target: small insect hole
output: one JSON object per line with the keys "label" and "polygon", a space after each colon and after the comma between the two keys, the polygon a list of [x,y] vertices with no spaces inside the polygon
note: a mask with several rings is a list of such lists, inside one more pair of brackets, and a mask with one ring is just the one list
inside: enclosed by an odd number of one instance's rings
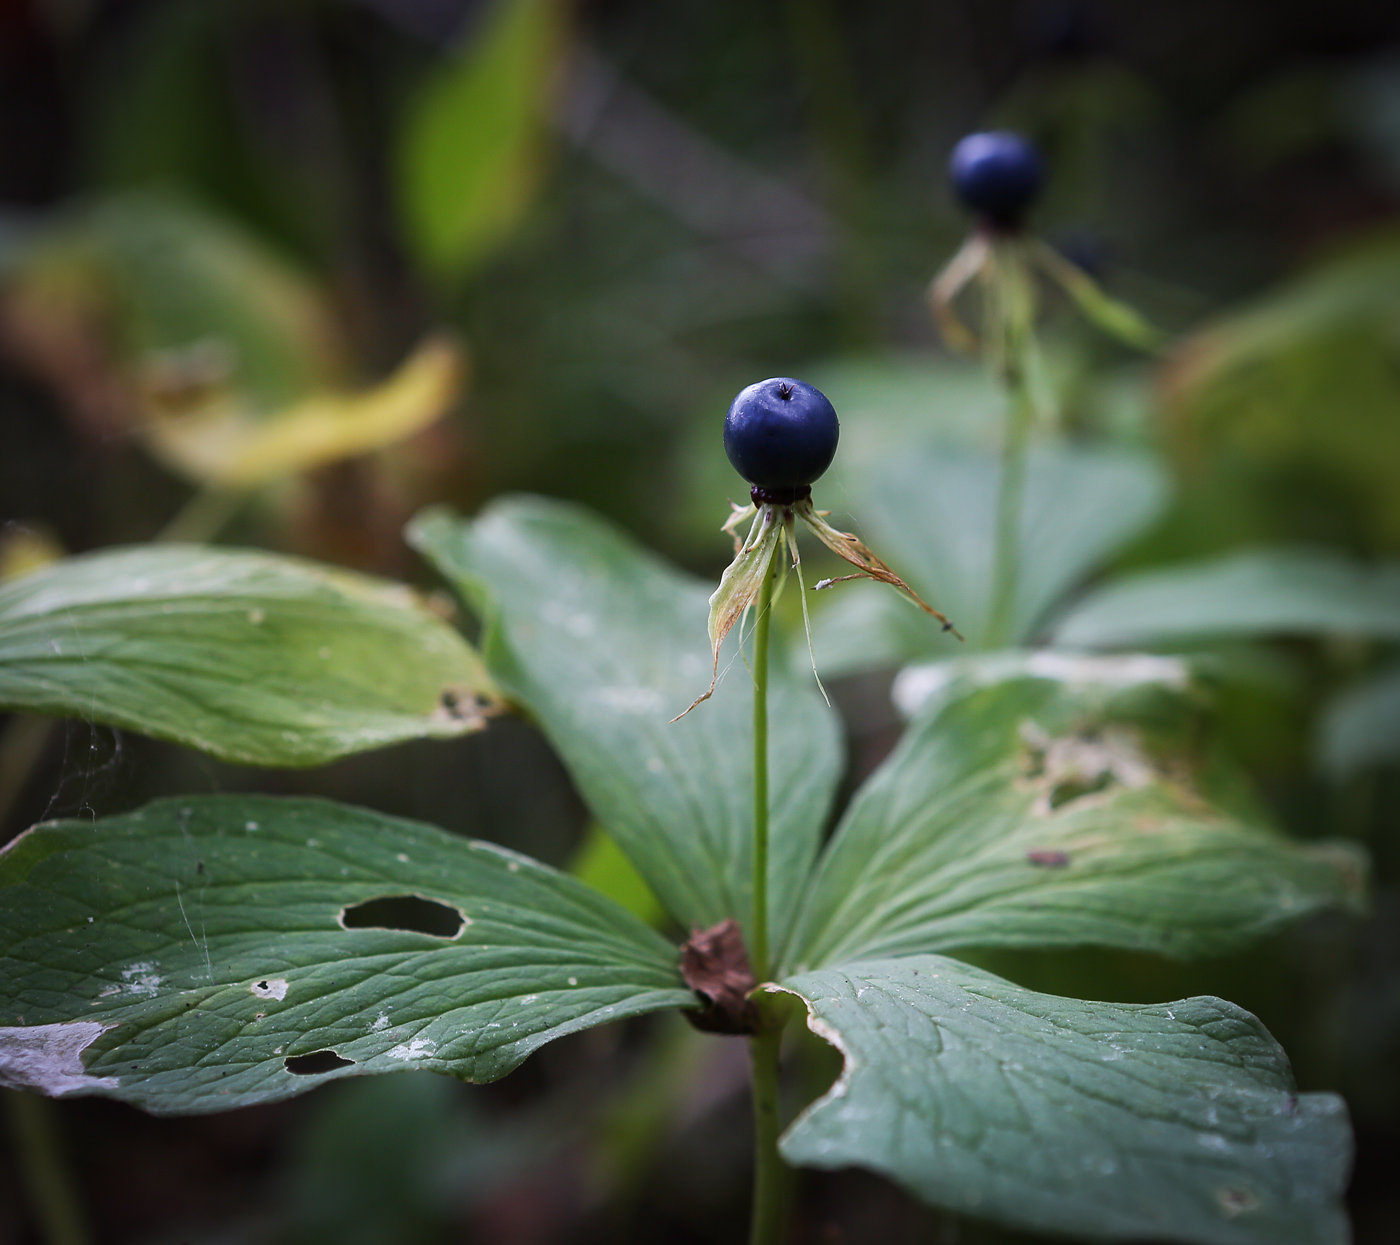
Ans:
{"label": "small insect hole", "polygon": [[407,894],[381,897],[346,906],[340,914],[340,924],[346,929],[363,928],[384,929],[418,933],[445,939],[456,938],[468,922],[464,914],[455,907],[417,895]]}
{"label": "small insect hole", "polygon": [[492,705],[485,699],[468,690],[449,687],[441,690],[434,716],[449,721],[466,723],[469,727],[484,725],[486,718],[492,713]]}
{"label": "small insect hole", "polygon": [[284,1066],[288,1072],[297,1075],[316,1075],[328,1073],[344,1067],[353,1066],[356,1061],[342,1057],[333,1050],[326,1049],[284,1059]]}

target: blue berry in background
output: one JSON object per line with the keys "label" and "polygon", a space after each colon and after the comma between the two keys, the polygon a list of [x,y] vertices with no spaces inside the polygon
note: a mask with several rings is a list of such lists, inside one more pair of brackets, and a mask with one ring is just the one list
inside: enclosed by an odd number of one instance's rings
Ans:
{"label": "blue berry in background", "polygon": [[833,460],[840,432],[837,415],[830,401],[816,388],[797,379],[778,377],[758,382],[743,389],[732,402],[725,420],[724,445],[730,461],[737,471],[755,487],[755,501],[791,502],[806,494],[811,483],[821,476]]}
{"label": "blue berry in background", "polygon": [[957,144],[950,159],[949,172],[956,195],[966,206],[997,226],[1010,229],[1019,226],[1027,210],[1040,193],[1045,177],[1043,160],[1037,148],[1026,138],[1011,131],[991,131],[968,135]]}

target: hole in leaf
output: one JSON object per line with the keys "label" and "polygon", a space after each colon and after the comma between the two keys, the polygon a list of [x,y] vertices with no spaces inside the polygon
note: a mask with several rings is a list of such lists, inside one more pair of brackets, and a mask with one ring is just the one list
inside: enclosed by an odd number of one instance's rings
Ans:
{"label": "hole in leaf", "polygon": [[332,1050],[327,1049],[296,1056],[288,1057],[283,1061],[287,1072],[299,1075],[314,1075],[328,1073],[344,1067],[352,1066],[356,1061],[342,1057]]}
{"label": "hole in leaf", "polygon": [[408,894],[381,897],[346,906],[341,913],[340,922],[344,928],[372,928],[414,932],[445,939],[455,938],[469,922],[462,912],[452,906],[416,895]]}
{"label": "hole in leaf", "polygon": [[449,687],[441,691],[432,716],[436,719],[464,723],[470,729],[483,727],[492,709],[490,701],[471,690]]}
{"label": "hole in leaf", "polygon": [[1090,778],[1077,776],[1061,782],[1054,787],[1049,796],[1049,804],[1051,808],[1058,808],[1076,799],[1103,791],[1114,781],[1114,775],[1106,770]]}

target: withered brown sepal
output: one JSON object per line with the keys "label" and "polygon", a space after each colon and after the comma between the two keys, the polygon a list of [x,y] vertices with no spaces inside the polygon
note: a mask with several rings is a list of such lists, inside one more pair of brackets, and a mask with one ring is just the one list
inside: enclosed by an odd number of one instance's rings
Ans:
{"label": "withered brown sepal", "polygon": [[760,1030],[760,1014],[754,1002],[747,997],[757,984],[750,964],[740,928],[732,917],[710,928],[694,930],[681,950],[681,973],[686,983],[698,996],[704,1006],[683,1013],[696,1028],[706,1032],[734,1035],[752,1035]]}

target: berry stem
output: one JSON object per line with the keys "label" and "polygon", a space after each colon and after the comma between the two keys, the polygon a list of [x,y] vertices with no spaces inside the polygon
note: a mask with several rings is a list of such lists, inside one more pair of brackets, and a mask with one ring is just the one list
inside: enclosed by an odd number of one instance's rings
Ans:
{"label": "berry stem", "polygon": [[[767,700],[772,596],[779,565],[779,544],[764,575],[757,603],[753,660],[754,700],[753,704],[754,784],[752,911],[749,944],[751,965],[757,982],[767,981],[770,970],[767,920],[768,798],[768,725]],[[780,1129],[779,1086],[778,1074],[782,1026],[768,1021],[750,1040],[751,1076],[755,1150],[750,1245],[779,1245],[785,1214],[786,1173],[777,1146]]]}
{"label": "berry stem", "polygon": [[1001,648],[1013,640],[1015,597],[1020,571],[1020,529],[1027,444],[1034,410],[1030,371],[1033,347],[1034,285],[1020,242],[1006,237],[993,244],[991,279],[988,292],[988,341],[995,352],[995,363],[1007,393],[1008,405],[999,474],[991,600],[982,646],[989,649]]}
{"label": "berry stem", "polygon": [[753,808],[752,909],[749,948],[751,967],[758,982],[767,980],[769,969],[767,917],[767,877],[769,800],[768,783],[768,724],[767,701],[771,607],[777,559],[775,546],[775,555],[764,575],[756,606],[755,634],[753,660]]}

